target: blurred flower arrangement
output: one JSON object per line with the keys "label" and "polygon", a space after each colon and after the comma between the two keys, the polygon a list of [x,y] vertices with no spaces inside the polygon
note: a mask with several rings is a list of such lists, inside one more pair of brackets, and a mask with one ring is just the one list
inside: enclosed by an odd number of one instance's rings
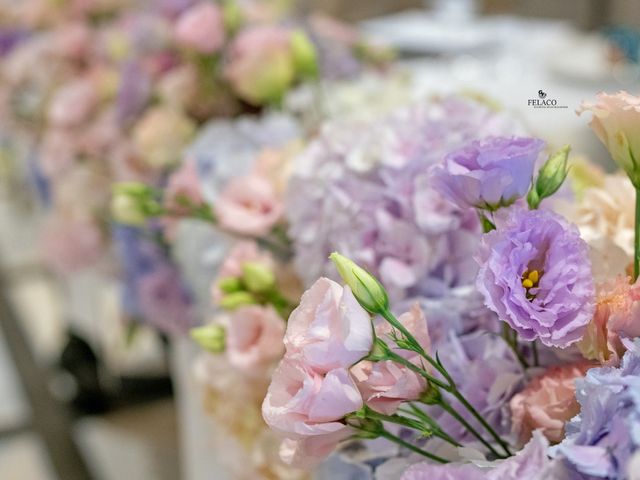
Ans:
{"label": "blurred flower arrangement", "polygon": [[[173,170],[179,170],[186,151],[207,122],[281,108],[285,94],[302,83],[356,75],[361,69],[384,64],[388,59],[388,51],[369,44],[348,27],[323,16],[298,18],[281,2],[248,2],[201,0],[134,2],[119,0],[72,2],[61,6],[48,0],[31,0],[3,6],[3,64],[0,73],[0,109],[4,123],[23,136],[30,149],[29,165],[44,203],[49,207],[41,241],[45,260],[57,272],[66,277],[89,267],[112,271],[112,242],[116,243],[115,251],[130,259],[133,233],[124,235],[110,223],[110,184],[120,181],[137,181],[154,188],[180,189],[190,173],[178,174],[174,180],[166,180]],[[145,264],[157,259],[155,268],[136,269],[139,262],[122,262],[128,298],[131,290],[159,296],[159,291],[140,286],[138,281],[148,281],[146,273],[176,269],[166,254],[168,245],[159,244],[158,253],[144,259]],[[157,243],[163,234],[159,225],[155,234],[136,233],[146,243]],[[126,310],[142,312],[125,300]],[[114,206],[119,211],[126,211],[126,205]]]}
{"label": "blurred flower arrangement", "polygon": [[[320,476],[387,479],[640,479],[640,442],[640,146],[635,143],[640,124],[640,99],[624,92],[604,94],[577,109],[592,114],[590,125],[621,171],[609,175],[585,161],[571,160],[569,145],[553,151],[540,139],[531,137],[514,116],[474,99],[456,95],[419,100],[406,108],[397,84],[386,99],[377,85],[357,84],[328,92],[320,80],[352,76],[386,59],[386,53],[366,43],[352,30],[324,17],[299,18],[265,3],[166,0],[133,7],[126,1],[69,2],[68,8],[55,9],[50,2],[35,0],[3,8],[3,18],[12,19],[0,32],[1,76],[0,111],[6,123],[30,144],[32,173],[50,210],[43,236],[46,258],[58,272],[71,273],[101,261],[113,242],[118,253],[127,316],[146,319],[165,333],[189,332],[202,351],[193,369],[205,392],[205,406],[220,430],[217,454],[237,478],[308,478],[316,468]],[[313,125],[308,110],[320,107]]]}

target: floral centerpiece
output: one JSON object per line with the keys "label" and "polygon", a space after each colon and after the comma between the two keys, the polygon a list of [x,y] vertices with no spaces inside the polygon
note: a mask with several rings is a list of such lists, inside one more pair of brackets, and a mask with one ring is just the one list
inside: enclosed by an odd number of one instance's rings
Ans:
{"label": "floral centerpiece", "polygon": [[[321,475],[339,471],[356,477],[411,480],[435,478],[496,479],[635,478],[639,457],[637,450],[639,356],[637,307],[638,217],[633,208],[635,149],[627,142],[637,117],[636,98],[622,92],[581,108],[594,111],[592,125],[627,176],[601,173],[598,168],[578,162],[572,171],[569,146],[544,155],[545,142],[527,135],[515,119],[469,99],[449,96],[366,121],[361,118],[327,123],[303,150],[286,148],[259,155],[244,175],[230,180],[209,200],[185,194],[178,216],[202,219],[236,238],[211,285],[211,297],[216,307],[212,322],[191,331],[194,339],[207,351],[198,362],[197,375],[207,387],[210,410],[245,445],[250,472],[268,479],[302,475],[313,466]],[[174,215],[153,194],[126,193],[147,219]],[[264,170],[264,164],[283,166],[282,158],[293,159],[292,169]],[[243,403],[232,415],[221,413],[224,402]],[[262,397],[262,415],[270,433],[253,413]],[[274,457],[273,440],[261,441],[280,437],[279,460]]]}

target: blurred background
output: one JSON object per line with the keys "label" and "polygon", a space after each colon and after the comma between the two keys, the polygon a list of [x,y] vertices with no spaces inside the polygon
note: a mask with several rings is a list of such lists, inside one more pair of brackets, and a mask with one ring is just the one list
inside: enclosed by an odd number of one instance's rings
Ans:
{"label": "blurred background", "polygon": [[[219,478],[207,462],[207,449],[197,448],[197,418],[186,418],[185,410],[197,410],[197,398],[181,396],[173,372],[186,368],[169,339],[147,327],[137,327],[133,333],[119,318],[120,287],[91,271],[62,280],[41,262],[36,232],[44,214],[24,169],[11,165],[14,131],[4,128],[0,135],[0,477],[7,480],[140,479],[187,479]],[[428,0],[301,0],[292,7],[298,12],[320,11],[354,24],[361,32],[397,50],[397,62],[416,76],[415,90],[426,93],[469,89],[486,95],[519,112],[529,127],[552,144],[572,143],[575,150],[597,160],[606,154],[573,112],[580,101],[603,89],[639,90],[640,2],[621,0]],[[534,109],[528,101],[539,97],[541,90],[566,108],[560,110]],[[65,8],[65,0],[59,0],[59,8]]]}

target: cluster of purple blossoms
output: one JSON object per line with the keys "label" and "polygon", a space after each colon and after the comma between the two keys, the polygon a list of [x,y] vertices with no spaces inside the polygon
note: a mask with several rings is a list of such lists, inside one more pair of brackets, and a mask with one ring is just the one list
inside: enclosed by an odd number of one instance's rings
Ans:
{"label": "cluster of purple blossoms", "polygon": [[123,283],[122,303],[124,311],[131,317],[148,323],[168,334],[182,334],[194,325],[195,320],[191,296],[184,285],[179,271],[169,258],[167,253],[141,230],[136,228],[117,225],[113,231],[114,241],[121,260]]}
{"label": "cluster of purple blossoms", "polygon": [[628,351],[625,355],[620,368],[607,367],[590,369],[585,378],[578,381],[576,395],[581,407],[581,412],[566,426],[566,439],[554,449],[558,457],[565,458],[573,469],[589,478],[622,479],[635,472],[628,471],[631,457],[640,447],[640,342],[636,341],[634,350]]}
{"label": "cluster of purple blossoms", "polygon": [[287,199],[290,236],[293,240],[296,268],[307,284],[321,276],[336,277],[335,272],[326,258],[333,251],[339,251],[365,267],[380,278],[394,300],[415,296],[437,297],[453,286],[472,284],[478,269],[472,258],[481,234],[477,214],[473,210],[462,211],[447,202],[433,186],[429,171],[430,167],[441,162],[445,155],[475,139],[498,135],[514,135],[522,132],[516,121],[505,114],[496,112],[477,102],[462,97],[448,97],[409,108],[375,121],[365,120],[338,121],[324,126],[318,137],[296,161]]}
{"label": "cluster of purple blossoms", "polygon": [[540,432],[536,432],[530,442],[520,451],[510,458],[478,466],[472,463],[452,463],[444,465],[439,465],[425,462],[416,464],[406,470],[400,480],[552,480],[569,479],[568,473],[564,468],[561,462],[552,460],[547,456],[548,442]]}

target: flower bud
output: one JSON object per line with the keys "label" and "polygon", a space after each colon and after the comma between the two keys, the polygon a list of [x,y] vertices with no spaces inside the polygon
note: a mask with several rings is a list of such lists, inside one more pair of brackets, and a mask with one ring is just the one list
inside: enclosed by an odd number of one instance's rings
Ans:
{"label": "flower bud", "polygon": [[234,310],[242,306],[249,305],[257,304],[258,303],[254,296],[250,292],[239,291],[237,292],[231,293],[223,296],[221,300],[217,304],[222,308],[228,310]]}
{"label": "flower bud", "polygon": [[427,387],[421,396],[420,399],[421,402],[427,405],[436,405],[440,403],[442,399],[442,395],[438,386],[435,385],[428,381]]}
{"label": "flower bud", "polygon": [[249,291],[256,293],[262,293],[272,289],[275,284],[275,274],[267,267],[264,264],[256,262],[245,262],[242,266],[242,280]]}
{"label": "flower bud", "polygon": [[226,333],[225,328],[221,325],[207,325],[200,327],[194,328],[190,330],[191,337],[197,342],[199,346],[208,351],[214,353],[221,353],[225,351],[226,345],[225,346]]}
{"label": "flower bud", "polygon": [[144,184],[132,182],[127,182],[113,185],[113,193],[110,207],[112,216],[116,222],[133,226],[140,226],[144,224],[149,216],[158,206],[154,199],[152,190]]}
{"label": "flower bud", "polygon": [[291,46],[294,64],[296,72],[303,78],[317,78],[318,74],[318,61],[316,49],[314,45],[303,31],[297,30],[291,34]]}
{"label": "flower bud", "polygon": [[226,32],[231,35],[236,33],[240,28],[243,22],[243,18],[241,9],[238,5],[236,0],[228,0],[224,2],[222,10],[223,12],[223,21],[225,28]]}
{"label": "flower bud", "polygon": [[243,287],[240,279],[235,277],[226,277],[228,278],[223,278],[218,281],[217,285],[221,292],[228,294],[236,292],[241,291]]}
{"label": "flower bud", "polygon": [[567,176],[568,172],[567,164],[570,146],[566,145],[557,152],[551,155],[538,172],[538,176],[527,197],[528,204],[533,209],[537,208],[542,200],[552,195],[560,188]]}
{"label": "flower bud", "polygon": [[372,313],[381,313],[388,310],[389,306],[389,302],[387,292],[377,279],[355,263],[349,259],[338,253],[334,252],[328,257],[332,260],[345,283],[349,286],[352,292],[362,307]]}

